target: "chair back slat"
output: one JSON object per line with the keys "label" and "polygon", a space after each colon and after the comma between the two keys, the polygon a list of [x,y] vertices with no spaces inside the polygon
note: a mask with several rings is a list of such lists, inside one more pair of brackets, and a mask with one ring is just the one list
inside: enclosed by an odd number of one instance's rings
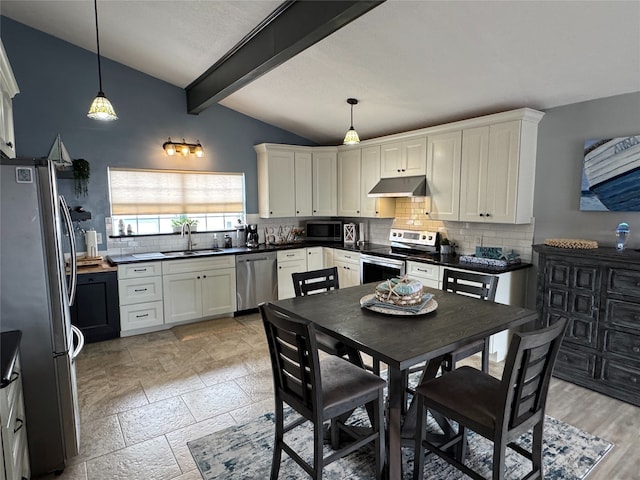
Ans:
{"label": "chair back slat", "polygon": [[457,293],[478,298],[485,300],[494,301],[499,277],[495,276],[476,273],[445,269],[443,279],[443,285],[442,289],[446,291]]}
{"label": "chair back slat", "polygon": [[503,421],[507,423],[506,428],[511,429],[516,427],[535,415],[544,412],[550,378],[566,325],[566,319],[561,319],[549,328],[535,332],[525,333],[514,333],[506,362],[502,380],[503,388],[507,390],[505,397],[506,401],[503,414]]}
{"label": "chair back slat", "polygon": [[320,389],[319,362],[314,328],[311,322],[285,314],[270,304],[261,304],[260,308],[269,348],[273,372],[275,392],[293,406],[309,410],[313,410],[315,406],[321,403]]}
{"label": "chair back slat", "polygon": [[324,292],[339,288],[338,273],[337,267],[332,267],[313,271],[292,273],[295,295],[300,296]]}

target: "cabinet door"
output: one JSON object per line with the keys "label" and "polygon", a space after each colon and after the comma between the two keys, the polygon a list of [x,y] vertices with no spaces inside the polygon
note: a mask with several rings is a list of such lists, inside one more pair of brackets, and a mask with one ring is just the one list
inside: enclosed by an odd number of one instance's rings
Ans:
{"label": "cabinet door", "polygon": [[321,151],[312,153],[313,177],[313,216],[337,216],[337,155],[336,151]]}
{"label": "cabinet door", "polygon": [[354,148],[338,152],[338,216],[359,217],[361,208],[361,149],[357,148]]}
{"label": "cabinet door", "polygon": [[311,152],[296,151],[294,155],[295,165],[295,216],[303,216],[305,217],[312,216],[312,157]]}
{"label": "cabinet door", "polygon": [[381,178],[396,177],[401,175],[404,164],[402,157],[402,142],[396,142],[392,143],[384,144],[381,147]]}
{"label": "cabinet door", "polygon": [[236,311],[236,285],[235,268],[229,268],[227,269],[221,269],[209,270],[199,273],[202,292],[202,316],[206,317],[234,312]]}
{"label": "cabinet door", "polygon": [[326,247],[322,247],[323,251],[323,268],[327,268],[335,266],[334,261],[334,251],[332,248]]}
{"label": "cabinet door", "polygon": [[514,121],[490,126],[488,161],[487,170],[488,168],[485,208],[485,220],[489,222],[504,223],[513,223],[515,218],[517,199],[517,186],[519,162],[520,140],[520,121]]}
{"label": "cabinet door", "polygon": [[292,298],[295,297],[295,293],[293,285],[292,273],[298,273],[307,271],[306,257],[306,259],[283,262],[278,262],[278,269],[277,273],[278,281],[278,299]]}
{"label": "cabinet door", "polygon": [[427,140],[426,137],[419,137],[414,139],[408,140],[403,142],[403,149],[404,167],[403,175],[407,175],[411,176],[416,175],[426,175],[426,144]]}
{"label": "cabinet door", "polygon": [[187,321],[188,320],[198,319],[202,317],[202,295],[201,280],[202,272],[190,272],[188,273],[173,274],[163,276],[164,298],[164,306],[165,324]]}
{"label": "cabinet door", "polygon": [[361,149],[361,189],[360,212],[360,217],[381,218],[395,218],[395,198],[384,197],[378,198],[368,196],[368,192],[378,183],[381,177],[381,150],[380,146],[374,146]]}
{"label": "cabinet door", "polygon": [[486,189],[488,169],[489,135],[489,126],[462,130],[462,144],[461,167],[459,220],[476,222],[483,221],[484,217],[486,200]]}
{"label": "cabinet door", "polygon": [[431,205],[429,211],[430,219],[458,221],[459,215],[461,149],[462,145],[462,131],[429,136],[428,145],[427,164],[428,168],[427,177]]}
{"label": "cabinet door", "polygon": [[344,262],[339,260],[335,260],[335,266],[337,267],[338,271],[339,284],[341,288],[345,288],[358,285],[360,284],[360,270],[359,265],[351,263]]}
{"label": "cabinet door", "polygon": [[323,253],[323,247],[310,247],[306,249],[307,257],[307,271],[312,271],[322,269],[324,264]]}
{"label": "cabinet door", "polygon": [[258,189],[259,211],[260,217],[264,218],[295,217],[295,169],[294,150],[279,150],[270,148],[265,152],[259,152],[258,157]]}

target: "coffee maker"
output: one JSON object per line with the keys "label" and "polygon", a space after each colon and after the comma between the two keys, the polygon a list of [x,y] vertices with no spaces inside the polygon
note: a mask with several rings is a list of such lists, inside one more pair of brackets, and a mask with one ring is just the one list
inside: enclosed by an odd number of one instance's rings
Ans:
{"label": "coffee maker", "polygon": [[258,248],[259,237],[258,232],[258,228],[256,224],[250,224],[248,226],[246,246],[250,248]]}

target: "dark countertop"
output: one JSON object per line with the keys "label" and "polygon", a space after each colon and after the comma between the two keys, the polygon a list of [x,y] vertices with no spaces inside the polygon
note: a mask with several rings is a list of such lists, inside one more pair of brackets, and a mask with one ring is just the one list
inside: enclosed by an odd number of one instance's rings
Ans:
{"label": "dark countertop", "polygon": [[618,261],[635,264],[640,263],[640,251],[626,247],[621,253],[614,247],[600,247],[593,249],[575,249],[555,247],[542,244],[537,244],[532,246],[535,252],[542,253],[549,255],[569,255],[575,257],[581,257],[588,260],[599,259],[614,261]]}
{"label": "dark countertop", "polygon": [[0,384],[0,388],[3,388],[10,384],[14,379],[11,378],[13,374],[16,360],[18,354],[22,332],[18,330],[14,331],[2,332],[0,335],[0,367],[1,373]]}
{"label": "dark countertop", "polygon": [[[353,244],[314,242],[299,242],[285,245],[271,245],[261,244],[256,248],[240,247],[224,248],[204,254],[196,255],[187,255],[171,256],[171,252],[157,253],[157,258],[150,254],[138,254],[145,258],[135,257],[136,254],[106,257],[112,265],[149,261],[172,260],[190,258],[199,258],[224,255],[238,255],[263,252],[273,252],[282,250],[311,247],[327,247],[360,253],[365,253],[397,259],[397,255],[391,255],[389,245],[371,243]],[[531,263],[523,263],[511,265],[504,267],[494,267],[459,261],[459,255],[444,255],[434,258],[427,258],[408,255],[407,260],[440,265],[485,273],[498,274],[532,267]]]}

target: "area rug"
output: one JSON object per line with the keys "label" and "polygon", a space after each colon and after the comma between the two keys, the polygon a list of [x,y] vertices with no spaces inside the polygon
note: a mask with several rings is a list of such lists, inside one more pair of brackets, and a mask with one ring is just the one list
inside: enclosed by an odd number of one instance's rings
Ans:
{"label": "area rug", "polygon": [[[274,413],[266,413],[250,423],[231,427],[188,443],[189,448],[204,480],[223,480],[268,479],[270,473],[274,432]],[[547,416],[545,420],[544,451],[544,471],[546,480],[583,480],[595,466],[612,448],[613,444],[551,417]],[[374,478],[375,460],[371,449],[363,449],[325,467],[323,478],[327,480],[354,480]],[[469,454],[465,463],[486,477],[491,478],[492,443],[470,431],[469,438]],[[433,454],[425,460],[425,480],[455,480],[469,478]],[[297,446],[303,458],[311,461],[313,432],[311,424],[306,423],[289,432],[285,438],[289,443]],[[531,469],[531,462],[507,448],[506,469],[506,479],[522,479]],[[307,474],[283,451],[279,480],[295,480],[308,478]],[[404,479],[411,479],[413,470],[413,449],[403,448]],[[368,420],[362,408],[352,414],[352,422],[357,425],[368,425]],[[526,433],[519,441],[525,448],[530,449],[531,436]],[[429,418],[429,429],[437,428],[434,422]],[[332,451],[329,446],[325,445],[325,456]],[[297,414],[289,412],[288,416]]]}

